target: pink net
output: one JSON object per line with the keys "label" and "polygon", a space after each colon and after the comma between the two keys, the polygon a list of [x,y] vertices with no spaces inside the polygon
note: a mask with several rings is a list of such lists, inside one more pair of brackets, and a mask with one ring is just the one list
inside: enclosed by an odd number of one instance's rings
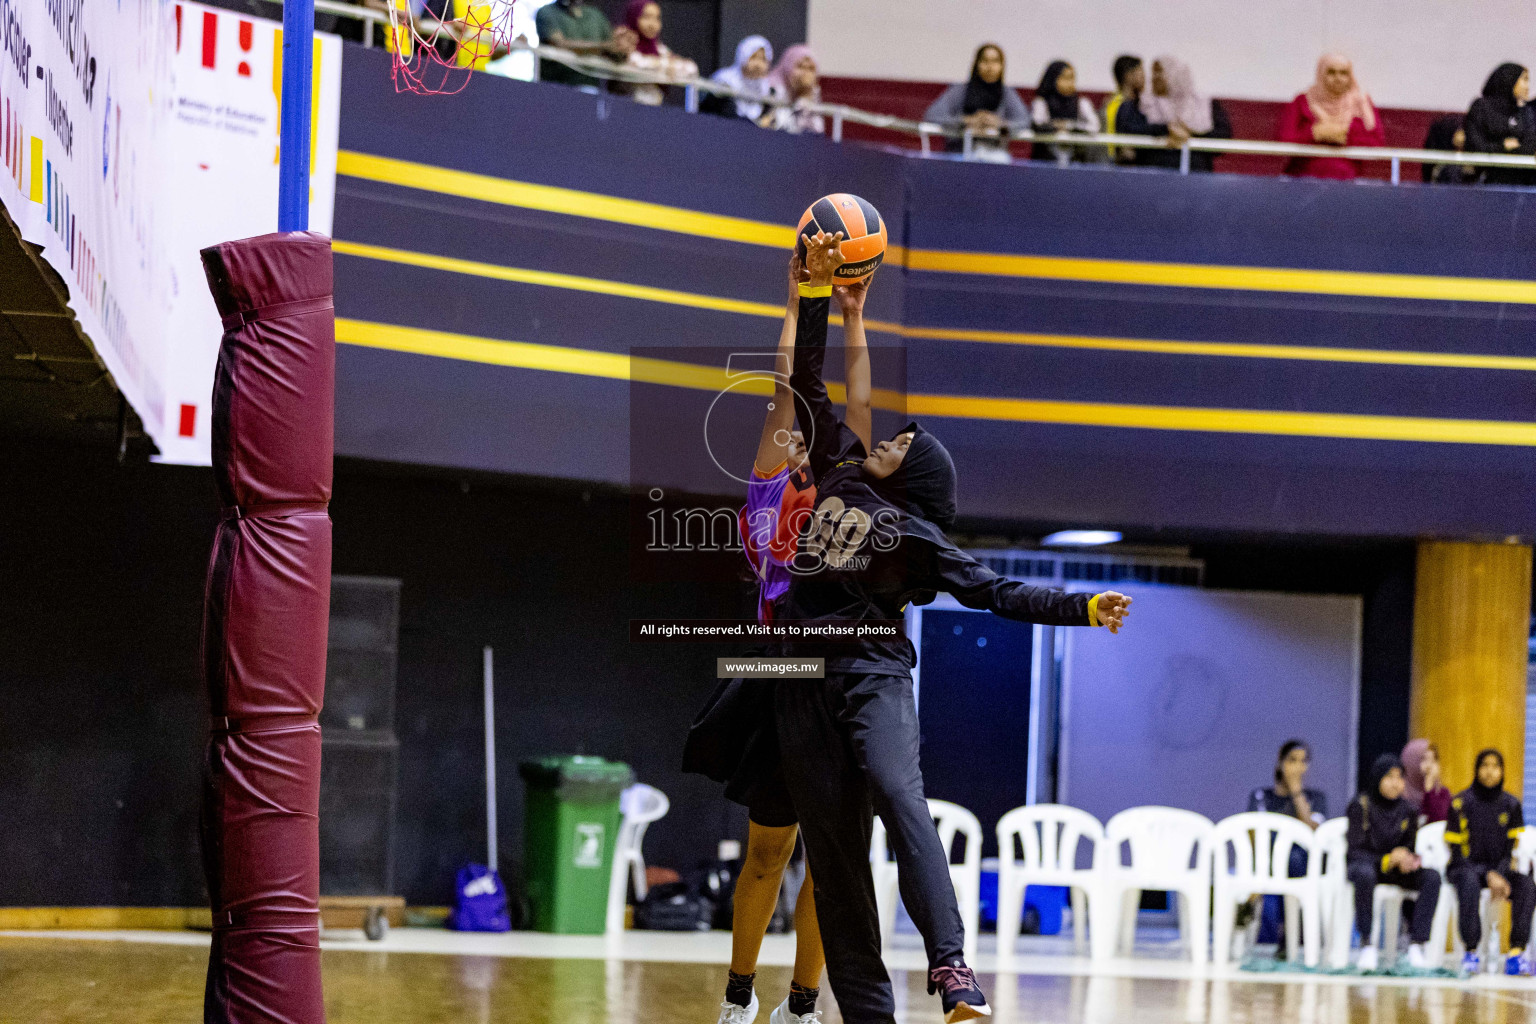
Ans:
{"label": "pink net", "polygon": [[514,0],[436,0],[422,5],[421,0],[386,0],[390,23],[386,45],[392,57],[392,77],[396,90],[431,95],[450,95],[465,89],[472,73],[508,53],[513,37]]}

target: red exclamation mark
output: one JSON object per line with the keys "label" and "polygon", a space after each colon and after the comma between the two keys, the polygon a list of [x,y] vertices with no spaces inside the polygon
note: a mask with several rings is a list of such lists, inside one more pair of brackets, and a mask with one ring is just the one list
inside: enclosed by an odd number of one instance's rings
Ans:
{"label": "red exclamation mark", "polygon": [[[253,24],[246,20],[239,21],[238,37],[239,45],[242,52],[248,54],[251,50],[253,43]],[[238,66],[238,74],[247,77],[251,76],[251,66],[247,60],[241,60]]]}
{"label": "red exclamation mark", "polygon": [[211,11],[204,12],[203,21],[202,50],[202,66],[211,69],[215,67],[217,38],[217,14]]}

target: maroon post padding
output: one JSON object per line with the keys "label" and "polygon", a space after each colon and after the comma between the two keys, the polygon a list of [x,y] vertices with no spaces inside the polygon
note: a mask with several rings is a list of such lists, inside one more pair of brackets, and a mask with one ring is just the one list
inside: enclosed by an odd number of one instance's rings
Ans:
{"label": "maroon post padding", "polygon": [[334,372],[331,241],[318,233],[293,231],[225,243],[202,250],[203,267],[225,327],[212,397],[212,459],[223,516],[216,535],[206,582],[202,661],[212,714],[202,818],[203,852],[214,926],[205,997],[207,1024],[319,1024],[324,1021],[319,948],[319,803],[321,738],[318,715],[323,702],[332,539],[327,507],[332,487]]}

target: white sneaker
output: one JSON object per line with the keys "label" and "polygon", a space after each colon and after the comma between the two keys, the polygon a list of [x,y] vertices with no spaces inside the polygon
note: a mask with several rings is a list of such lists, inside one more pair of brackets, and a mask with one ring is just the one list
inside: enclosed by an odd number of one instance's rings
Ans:
{"label": "white sneaker", "polygon": [[724,1001],[721,1005],[721,1009],[717,1024],[752,1024],[758,1013],[760,1006],[758,998],[754,990],[749,1005],[744,1007],[729,1001]]}
{"label": "white sneaker", "polygon": [[1428,956],[1422,944],[1411,944],[1408,949],[1406,958],[1408,965],[1413,968],[1422,970],[1429,969],[1430,965]]}
{"label": "white sneaker", "polygon": [[797,1015],[790,1012],[787,998],[773,1010],[770,1016],[770,1024],[821,1024],[821,1011],[815,1010],[803,1015]]}
{"label": "white sneaker", "polygon": [[1362,973],[1367,973],[1377,971],[1379,966],[1378,952],[1374,946],[1363,946],[1360,951],[1356,965],[1358,970]]}

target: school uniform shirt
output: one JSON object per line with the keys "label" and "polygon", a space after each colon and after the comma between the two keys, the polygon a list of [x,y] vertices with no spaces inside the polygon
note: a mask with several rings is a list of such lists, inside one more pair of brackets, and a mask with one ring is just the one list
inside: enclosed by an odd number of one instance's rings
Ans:
{"label": "school uniform shirt", "polygon": [[1351,858],[1368,857],[1382,872],[1387,870],[1388,857],[1393,850],[1400,847],[1414,851],[1417,833],[1417,810],[1405,800],[1386,801],[1361,794],[1351,803],[1347,815],[1348,822],[1347,831],[1348,853]]}
{"label": "school uniform shirt", "polygon": [[1518,830],[1524,826],[1521,801],[1500,788],[1491,796],[1481,796],[1471,787],[1452,798],[1445,837],[1451,852],[1451,868],[1470,862],[1486,869],[1502,868],[1510,866]]}
{"label": "school uniform shirt", "polygon": [[[1296,808],[1294,798],[1288,794],[1282,797],[1273,786],[1254,789],[1249,797],[1248,812],[1262,811],[1296,817]],[[1328,819],[1326,794],[1319,790],[1304,788],[1304,794],[1311,810],[1310,819],[1314,824],[1320,824]]]}
{"label": "school uniform shirt", "polygon": [[[816,483],[816,509],[801,533],[795,573],[777,614],[784,620],[803,620],[812,627],[902,618],[907,603],[929,604],[942,590],[964,605],[1016,620],[1059,625],[1099,625],[1090,608],[1094,595],[1038,587],[1001,577],[956,547],[934,523],[893,504],[872,487],[861,467],[867,453],[861,440],[836,416],[822,379],[831,288],[802,288],[791,387],[810,412],[812,422],[800,424],[810,444],[808,462]],[[787,643],[784,653],[800,657],[824,657],[826,673],[907,675],[916,663],[915,649],[903,631],[897,636],[827,644]]]}
{"label": "school uniform shirt", "polygon": [[[613,35],[612,26],[602,11],[594,5],[558,0],[539,9],[535,16],[536,31],[544,45],[553,45],[552,38],[556,33],[568,40],[578,42],[607,42]],[[544,59],[539,65],[540,81],[576,86],[598,85],[598,79],[574,70],[557,61]]]}

